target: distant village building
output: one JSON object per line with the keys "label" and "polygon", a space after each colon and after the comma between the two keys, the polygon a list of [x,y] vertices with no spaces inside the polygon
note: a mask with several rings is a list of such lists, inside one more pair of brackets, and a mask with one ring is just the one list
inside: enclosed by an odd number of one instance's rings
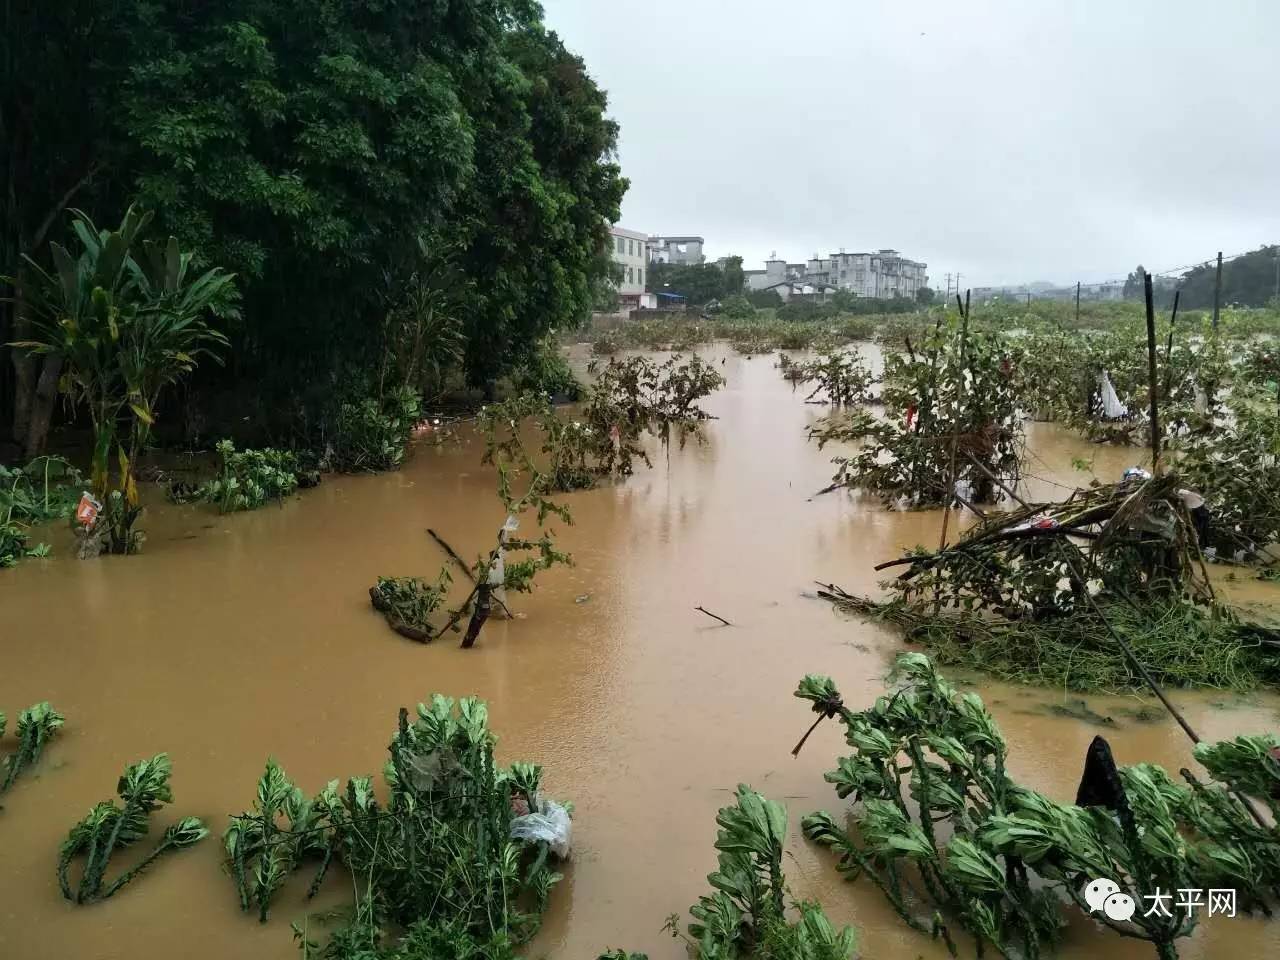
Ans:
{"label": "distant village building", "polygon": [[[748,290],[762,290],[774,288],[786,281],[803,281],[808,284],[821,284],[827,290],[846,290],[860,297],[887,299],[895,297],[915,298],[919,290],[928,286],[927,264],[911,260],[890,249],[883,249],[874,253],[848,253],[843,250],[826,258],[815,256],[803,264],[791,264],[774,256],[765,262],[765,269],[743,271]],[[794,285],[787,290],[794,292]]]}
{"label": "distant village building", "polygon": [[650,236],[647,241],[649,262],[691,265],[699,265],[705,262],[705,256],[703,252],[704,238],[696,236]]}
{"label": "distant village building", "polygon": [[624,307],[656,307],[656,296],[645,292],[645,277],[648,267],[647,234],[611,225],[609,232],[611,243],[611,255],[613,262],[621,268],[621,280],[617,287],[619,299]]}

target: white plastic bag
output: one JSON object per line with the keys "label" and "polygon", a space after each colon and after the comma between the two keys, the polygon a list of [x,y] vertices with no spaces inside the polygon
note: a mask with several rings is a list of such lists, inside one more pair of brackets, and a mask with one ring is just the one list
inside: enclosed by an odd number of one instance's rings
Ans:
{"label": "white plastic bag", "polygon": [[1127,416],[1129,412],[1127,406],[1120,402],[1108,373],[1104,369],[1099,380],[1099,391],[1101,398],[1104,418],[1108,420],[1120,419]]}
{"label": "white plastic bag", "polygon": [[567,859],[570,851],[572,825],[567,809],[556,802],[547,800],[538,802],[539,811],[516,817],[511,823],[510,838],[531,841],[544,841],[548,843],[552,853],[561,859]]}

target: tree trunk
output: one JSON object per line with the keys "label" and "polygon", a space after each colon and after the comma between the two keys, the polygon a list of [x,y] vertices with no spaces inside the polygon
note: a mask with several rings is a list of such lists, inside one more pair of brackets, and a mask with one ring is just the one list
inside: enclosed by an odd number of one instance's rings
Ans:
{"label": "tree trunk", "polygon": [[25,457],[29,459],[42,453],[46,443],[57,394],[58,385],[63,363],[60,357],[49,356],[44,359],[38,380],[35,385],[34,400],[30,407],[28,428],[23,443]]}
{"label": "tree trunk", "polygon": [[9,348],[15,373],[14,380],[14,409],[11,434],[14,442],[20,445],[24,444],[28,433],[36,384],[35,359],[18,348]]}

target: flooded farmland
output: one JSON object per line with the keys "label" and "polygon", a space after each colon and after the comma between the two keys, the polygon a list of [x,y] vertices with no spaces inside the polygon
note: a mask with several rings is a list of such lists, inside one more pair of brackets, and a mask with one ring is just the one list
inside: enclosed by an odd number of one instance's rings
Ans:
{"label": "flooded farmland", "polygon": [[[447,638],[426,647],[401,639],[369,608],[367,588],[381,574],[430,576],[443,559],[425,531],[434,527],[467,557],[486,548],[503,517],[474,437],[435,445],[424,439],[401,472],[335,478],[279,507],[223,517],[206,506],[170,506],[152,490],[145,551],[137,557],[74,562],[69,535],[53,534],[55,556],[0,573],[0,622],[9,641],[0,674],[0,703],[11,709],[48,698],[68,719],[40,766],[7,795],[0,817],[0,957],[105,959],[118,957],[283,958],[298,956],[288,921],[311,924],[350,899],[350,879],[335,870],[316,903],[304,902],[305,877],[291,879],[267,925],[240,911],[213,840],[157,864],[148,879],[108,905],[78,909],[63,901],[54,876],[56,851],[71,824],[111,791],[124,764],[166,750],[173,759],[175,800],[160,822],[198,815],[220,834],[228,815],[247,808],[266,757],[273,757],[310,793],[330,779],[380,771],[398,708],[439,693],[487,699],[501,759],[541,762],[548,793],[575,802],[574,856],[529,956],[579,960],[614,945],[673,960],[685,949],[660,929],[667,914],[685,915],[715,864],[715,815],[741,781],[786,804],[792,822],[786,867],[796,897],[820,900],[834,921],[856,924],[866,957],[943,957],[944,948],[906,929],[870,883],[844,884],[829,855],[799,838],[800,815],[843,806],[822,776],[845,746],[838,724],[821,725],[796,760],[789,751],[812,717],[791,693],[804,673],[830,674],[853,708],[872,701],[901,642],[888,630],[840,615],[807,594],[819,579],[862,593],[876,590],[875,564],[938,537],[938,512],[893,512],[844,492],[813,498],[830,479],[829,454],[806,440],[805,428],[822,414],[778,374],[774,357],[705,350],[728,380],[708,401],[707,441],[661,455],[626,482],[568,495],[574,525],[554,524],[577,565],[542,576],[533,594],[514,598],[515,620],[491,622],[472,651]],[[1080,695],[995,684],[966,676],[993,710],[1009,742],[1013,776],[1060,801],[1072,800],[1091,737],[1104,730],[1120,763],[1150,760],[1174,770],[1191,763],[1188,743],[1174,722],[1131,720],[1137,698],[1086,697],[1089,709],[1113,721],[1098,727],[1054,711],[1075,705]],[[1048,424],[1029,424],[1028,490],[1037,498],[1083,480],[1070,461],[1089,457],[1098,476],[1114,477],[1138,455],[1131,449],[1091,446]],[[1275,728],[1280,697],[1197,692],[1173,697],[1205,740]],[[1280,949],[1280,932],[1253,918],[1215,918],[1180,948],[1182,957],[1268,956]],[[1067,931],[1062,958],[1120,958],[1134,947],[1081,919]],[[1280,587],[1225,584],[1239,602],[1280,604]],[[733,621],[727,628],[693,609],[699,605]]]}

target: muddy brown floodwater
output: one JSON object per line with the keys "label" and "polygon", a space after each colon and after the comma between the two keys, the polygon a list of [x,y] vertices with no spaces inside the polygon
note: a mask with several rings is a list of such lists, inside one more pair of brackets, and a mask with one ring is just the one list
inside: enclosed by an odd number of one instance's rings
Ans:
{"label": "muddy brown floodwater", "polygon": [[[829,481],[829,453],[805,441],[805,426],[823,413],[793,392],[766,355],[747,359],[719,347],[707,350],[729,381],[705,406],[714,414],[705,445],[677,449],[625,483],[567,496],[576,524],[561,531],[578,564],[543,575],[531,596],[518,596],[514,622],[491,621],[471,652],[448,640],[426,647],[398,638],[369,607],[366,589],[379,574],[433,576],[443,559],[424,531],[433,526],[468,557],[486,548],[503,516],[476,442],[420,446],[399,473],[335,478],[279,507],[223,517],[206,507],[153,503],[144,518],[149,538],[141,556],[78,562],[55,533],[56,556],[0,572],[0,705],[10,713],[47,698],[69,719],[43,761],[6,796],[0,818],[0,958],[144,958],[279,960],[298,956],[288,923],[306,917],[305,878],[294,877],[265,926],[239,911],[217,840],[229,815],[249,807],[264,761],[271,755],[310,794],[332,778],[380,772],[398,709],[438,693],[487,699],[502,758],[541,762],[549,795],[576,802],[573,861],[529,956],[590,960],[608,946],[646,951],[655,960],[683,958],[682,947],[659,929],[668,913],[686,915],[714,864],[715,813],[741,781],[786,804],[792,823],[785,868],[795,895],[820,900],[835,920],[857,924],[864,957],[943,957],[940,946],[907,930],[868,882],[842,883],[830,858],[799,838],[798,818],[814,809],[843,807],[821,776],[845,747],[836,723],[820,726],[797,760],[788,753],[812,716],[791,694],[805,672],[831,674],[851,706],[871,702],[900,643],[892,634],[803,596],[817,578],[865,592],[876,588],[872,564],[938,538],[939,514],[894,512],[844,493],[808,499]],[[69,827],[96,801],[110,797],[124,764],[162,750],[173,757],[176,802],[157,816],[159,828],[184,814],[205,817],[216,837],[167,858],[109,903],[78,908],[63,902],[54,879],[57,849]],[[1073,695],[974,680],[1007,735],[1014,775],[1059,800],[1072,801],[1093,726],[1043,712]],[[1175,769],[1191,762],[1187,743],[1174,723],[1121,720],[1136,699],[1089,697],[1093,710],[1118,717],[1105,731],[1120,762],[1154,761]],[[1071,468],[1072,457],[1094,458],[1099,476],[1115,476],[1138,452],[1090,446],[1046,425],[1030,425],[1035,496],[1085,478]],[[1193,725],[1208,739],[1275,728],[1280,698],[1216,693],[1174,695]],[[1184,958],[1276,956],[1280,924],[1216,917],[1181,948]],[[1059,956],[1095,960],[1152,954],[1076,917]],[[349,880],[335,873],[313,911],[340,905],[350,893]],[[734,622],[725,628],[693,609],[700,604]],[[1276,601],[1280,593],[1251,587],[1253,601]]]}

